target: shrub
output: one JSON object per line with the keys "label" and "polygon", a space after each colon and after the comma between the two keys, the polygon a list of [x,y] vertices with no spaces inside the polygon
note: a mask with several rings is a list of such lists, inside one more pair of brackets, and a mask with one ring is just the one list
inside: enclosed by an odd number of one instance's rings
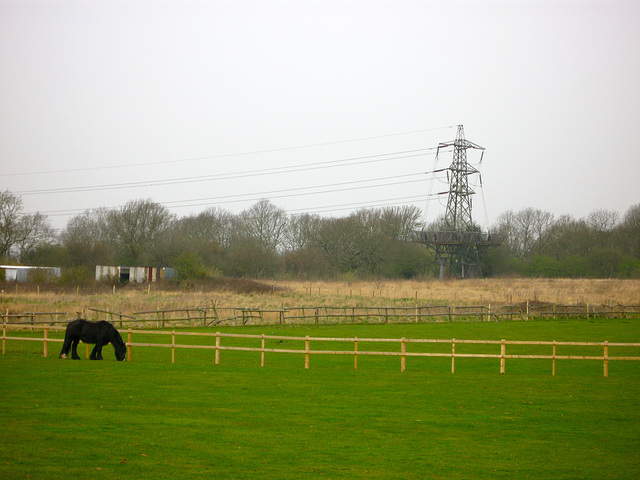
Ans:
{"label": "shrub", "polygon": [[192,279],[190,280],[199,279],[207,279],[219,276],[219,272],[216,270],[208,269],[202,262],[195,252],[184,252],[177,257],[174,261],[174,268],[177,270],[179,279]]}
{"label": "shrub", "polygon": [[93,285],[94,281],[93,272],[86,266],[71,267],[73,268],[64,269],[59,279],[59,284],[66,286],[72,286],[76,287]]}

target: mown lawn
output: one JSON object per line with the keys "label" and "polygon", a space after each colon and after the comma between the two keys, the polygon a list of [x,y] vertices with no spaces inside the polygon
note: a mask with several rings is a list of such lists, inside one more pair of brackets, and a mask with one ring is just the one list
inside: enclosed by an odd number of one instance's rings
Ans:
{"label": "mown lawn", "polygon": [[[554,378],[549,361],[508,360],[506,375],[500,375],[497,359],[457,359],[455,375],[450,373],[450,359],[407,358],[407,372],[400,372],[399,357],[360,357],[357,372],[350,356],[311,356],[311,368],[305,371],[303,354],[267,354],[265,368],[260,367],[259,352],[222,352],[221,365],[214,365],[212,350],[176,350],[176,364],[171,364],[170,349],[136,347],[133,362],[116,363],[111,346],[105,348],[103,362],[57,360],[60,344],[50,344],[50,358],[42,358],[42,343],[9,341],[6,355],[0,358],[0,478],[373,478],[388,479],[460,478],[542,478],[563,479],[591,478],[640,479],[640,362],[611,362],[609,379],[602,376],[602,361],[560,361]],[[629,319],[409,325],[350,325],[326,327],[256,327],[225,329],[219,331],[321,337],[514,339],[640,342],[640,320]],[[134,334],[134,342],[156,340]]]}

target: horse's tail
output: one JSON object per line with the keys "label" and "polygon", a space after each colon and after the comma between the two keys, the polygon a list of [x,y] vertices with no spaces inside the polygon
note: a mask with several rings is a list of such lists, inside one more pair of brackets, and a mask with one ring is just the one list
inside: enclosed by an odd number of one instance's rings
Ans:
{"label": "horse's tail", "polygon": [[61,353],[60,352],[59,358],[66,359],[70,349],[72,343],[75,339],[79,337],[80,333],[81,326],[83,321],[82,319],[77,319],[68,323],[65,332],[65,337]]}

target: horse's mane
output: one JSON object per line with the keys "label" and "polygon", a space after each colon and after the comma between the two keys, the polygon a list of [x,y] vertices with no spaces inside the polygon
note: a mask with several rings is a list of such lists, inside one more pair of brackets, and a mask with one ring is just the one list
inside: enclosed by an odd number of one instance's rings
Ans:
{"label": "horse's mane", "polygon": [[111,342],[114,347],[116,351],[116,353],[120,352],[124,352],[125,355],[126,353],[126,345],[122,338],[122,337],[118,330],[112,325],[110,325],[112,328],[112,335]]}
{"label": "horse's mane", "polygon": [[124,345],[124,342],[121,335],[115,327],[113,327],[113,336],[112,341],[114,346]]}

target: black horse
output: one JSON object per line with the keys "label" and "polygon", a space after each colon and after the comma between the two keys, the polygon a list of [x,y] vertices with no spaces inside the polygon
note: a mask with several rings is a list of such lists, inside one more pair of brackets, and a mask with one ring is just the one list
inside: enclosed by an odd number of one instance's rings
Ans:
{"label": "black horse", "polygon": [[80,340],[88,344],[95,344],[90,356],[90,360],[102,360],[102,347],[110,342],[114,346],[116,358],[119,362],[125,360],[127,348],[120,334],[112,324],[106,321],[92,322],[82,319],[76,319],[68,324],[66,330],[64,343],[59,358],[66,359],[71,347],[72,353],[72,357],[75,361],[80,359],[77,353],[77,347]]}

